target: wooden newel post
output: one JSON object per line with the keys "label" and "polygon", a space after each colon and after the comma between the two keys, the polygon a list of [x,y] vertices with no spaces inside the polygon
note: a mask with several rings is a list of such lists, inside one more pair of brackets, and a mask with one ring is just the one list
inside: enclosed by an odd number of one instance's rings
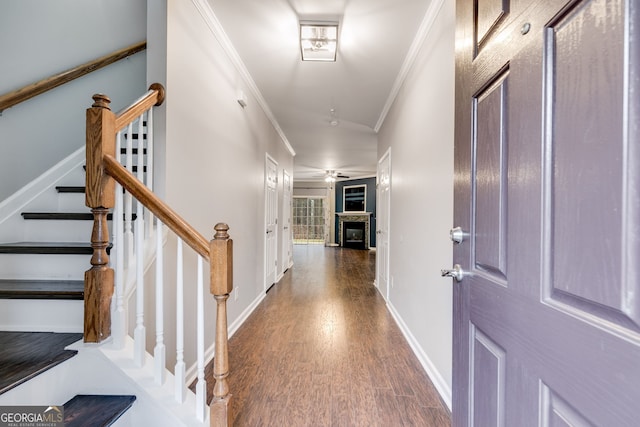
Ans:
{"label": "wooden newel post", "polygon": [[210,243],[210,290],[216,301],[217,307],[214,365],[214,376],[215,382],[213,390],[213,398],[210,405],[210,415],[211,425],[217,427],[228,426],[230,419],[230,395],[227,380],[229,372],[227,323],[226,302],[233,288],[232,261],[232,241],[227,233],[229,228],[227,224],[219,223],[214,226],[216,233]]}
{"label": "wooden newel post", "polygon": [[107,224],[107,216],[109,209],[114,207],[115,195],[115,181],[105,173],[103,159],[105,155],[115,156],[115,115],[109,108],[110,99],[104,95],[98,94],[93,96],[95,103],[86,111],[86,204],[92,211],[94,219],[91,241],[93,252],[91,260],[91,268],[85,272],[84,317],[84,342],[100,342],[109,337],[111,328],[110,305],[114,289],[114,271],[108,267],[109,257],[107,253],[109,242],[109,236]]}

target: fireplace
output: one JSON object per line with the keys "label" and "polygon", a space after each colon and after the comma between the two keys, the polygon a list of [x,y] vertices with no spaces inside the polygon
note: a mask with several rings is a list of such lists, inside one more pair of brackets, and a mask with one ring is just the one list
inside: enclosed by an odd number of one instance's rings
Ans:
{"label": "fireplace", "polygon": [[339,229],[337,235],[339,241],[339,245],[343,247],[347,247],[363,249],[369,249],[370,217],[371,213],[367,212],[340,212],[336,214],[339,218]]}
{"label": "fireplace", "polygon": [[366,249],[365,228],[366,222],[352,222],[344,221],[342,229],[343,227],[342,245],[343,247],[359,249]]}

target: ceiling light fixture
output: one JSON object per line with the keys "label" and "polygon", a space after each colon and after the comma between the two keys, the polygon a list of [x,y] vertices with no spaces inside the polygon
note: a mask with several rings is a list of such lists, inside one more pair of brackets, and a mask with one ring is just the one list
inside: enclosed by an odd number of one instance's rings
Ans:
{"label": "ceiling light fixture", "polygon": [[325,182],[331,183],[336,181],[337,173],[336,171],[332,170],[327,170],[326,173]]}
{"label": "ceiling light fixture", "polygon": [[302,61],[321,61],[336,62],[338,27],[338,22],[322,22],[300,21],[300,42]]}
{"label": "ceiling light fixture", "polygon": [[334,108],[331,108],[330,111],[330,122],[331,126],[335,127],[336,126],[339,124],[338,120],[336,116],[336,112]]}

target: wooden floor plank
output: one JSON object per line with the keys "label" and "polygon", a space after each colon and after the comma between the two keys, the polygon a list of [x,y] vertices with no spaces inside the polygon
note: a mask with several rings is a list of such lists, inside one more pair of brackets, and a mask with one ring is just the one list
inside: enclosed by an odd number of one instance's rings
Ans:
{"label": "wooden floor plank", "polygon": [[[294,265],[268,293],[263,301],[229,341],[230,374],[228,380],[232,394],[231,409],[234,426],[403,426],[450,426],[450,417],[437,392],[388,311],[385,302],[373,284],[375,271],[375,251],[295,245],[294,250]],[[214,383],[209,364],[206,371],[209,397]]]}

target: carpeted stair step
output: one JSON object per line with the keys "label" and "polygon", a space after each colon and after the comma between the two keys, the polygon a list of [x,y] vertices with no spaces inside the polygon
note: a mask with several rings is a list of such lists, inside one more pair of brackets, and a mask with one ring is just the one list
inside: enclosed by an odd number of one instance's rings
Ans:
{"label": "carpeted stair step", "polygon": [[136,396],[130,395],[77,395],[64,404],[64,417],[65,427],[83,427],[87,426],[96,427],[104,427],[112,425],[115,421],[131,407],[136,399]]}
{"label": "carpeted stair step", "polygon": [[80,280],[36,280],[14,279],[0,279],[0,299],[36,299],[59,300],[83,300],[84,296],[84,282]]}
{"label": "carpeted stair step", "polygon": [[[62,255],[90,255],[94,253],[90,243],[80,242],[16,242],[14,243],[4,243],[0,244],[0,254],[39,254]],[[112,246],[110,243],[107,248],[107,253],[109,253]]]}
{"label": "carpeted stair step", "polygon": [[81,339],[82,333],[25,332],[12,332],[0,331],[0,395],[74,356],[78,352],[64,349],[69,345]]}

